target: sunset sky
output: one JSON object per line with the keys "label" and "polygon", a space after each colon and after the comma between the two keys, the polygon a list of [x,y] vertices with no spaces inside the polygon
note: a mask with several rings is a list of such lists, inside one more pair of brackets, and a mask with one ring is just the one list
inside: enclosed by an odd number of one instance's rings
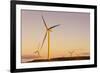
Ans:
{"label": "sunset sky", "polygon": [[[50,34],[50,56],[53,57],[66,56],[70,56],[69,51],[75,50],[74,51],[76,52],[72,54],[75,55],[89,55],[90,51],[90,15],[89,13],[69,12],[58,12],[46,11],[42,11],[26,10],[21,10],[21,24],[22,32],[21,30],[22,36],[22,56],[33,56],[34,52],[37,48],[41,46],[42,41],[46,31],[46,29],[45,27],[41,16],[43,15],[44,18],[46,22],[48,27],[50,27],[57,24],[59,24],[61,25],[55,28],[54,28]],[[42,49],[40,50],[40,54],[42,57],[43,58],[47,58],[48,51],[47,38],[46,39]]]}

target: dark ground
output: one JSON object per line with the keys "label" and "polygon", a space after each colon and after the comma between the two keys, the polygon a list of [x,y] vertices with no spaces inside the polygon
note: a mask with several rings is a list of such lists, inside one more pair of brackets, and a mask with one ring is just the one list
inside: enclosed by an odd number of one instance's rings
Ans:
{"label": "dark ground", "polygon": [[35,60],[29,61],[26,63],[35,62],[45,62],[58,61],[64,61],[77,60],[85,60],[90,59],[90,56],[80,56],[78,57],[65,57],[53,58],[49,59],[51,60],[45,59]]}

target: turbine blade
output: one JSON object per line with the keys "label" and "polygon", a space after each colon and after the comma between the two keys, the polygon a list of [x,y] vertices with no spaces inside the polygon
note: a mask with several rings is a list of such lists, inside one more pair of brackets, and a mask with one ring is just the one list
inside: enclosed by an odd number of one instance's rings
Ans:
{"label": "turbine blade", "polygon": [[61,24],[56,24],[58,25],[55,25],[49,28],[50,29],[54,28],[60,25]]}
{"label": "turbine blade", "polygon": [[46,38],[47,34],[47,32],[46,32],[42,42],[42,44],[40,48],[41,49],[42,48]]}
{"label": "turbine blade", "polygon": [[44,19],[42,15],[42,19],[44,24],[46,28],[47,30],[48,28]]}

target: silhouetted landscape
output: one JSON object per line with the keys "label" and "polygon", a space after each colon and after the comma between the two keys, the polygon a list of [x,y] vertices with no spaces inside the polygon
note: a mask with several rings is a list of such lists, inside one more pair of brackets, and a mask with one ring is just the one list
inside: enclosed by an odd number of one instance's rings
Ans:
{"label": "silhouetted landscape", "polygon": [[57,61],[64,61],[77,60],[86,60],[90,59],[90,56],[80,56],[76,57],[65,57],[53,58],[49,59],[51,60],[47,59],[41,59],[29,61],[27,61],[27,63],[34,62],[44,62]]}

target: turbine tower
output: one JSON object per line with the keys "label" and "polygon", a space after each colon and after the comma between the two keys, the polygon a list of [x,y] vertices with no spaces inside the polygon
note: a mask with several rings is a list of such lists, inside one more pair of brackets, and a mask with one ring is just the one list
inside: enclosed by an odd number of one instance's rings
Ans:
{"label": "turbine tower", "polygon": [[42,18],[44,25],[46,29],[46,32],[42,42],[42,44],[40,48],[41,49],[42,48],[46,38],[48,35],[48,58],[50,61],[50,33],[52,30],[54,28],[58,26],[59,26],[59,24],[49,27],[47,25],[42,15]]}

